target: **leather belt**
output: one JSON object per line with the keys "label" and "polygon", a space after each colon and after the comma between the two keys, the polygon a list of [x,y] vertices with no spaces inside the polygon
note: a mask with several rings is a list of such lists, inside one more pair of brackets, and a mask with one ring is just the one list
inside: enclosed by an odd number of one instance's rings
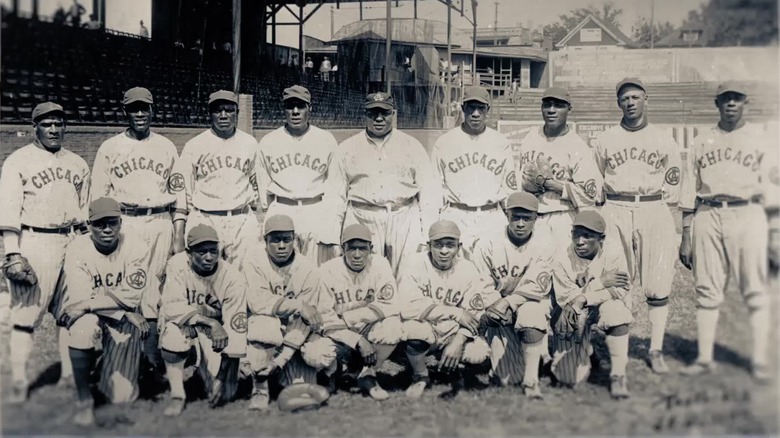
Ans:
{"label": "leather belt", "polygon": [[452,202],[447,205],[463,210],[472,212],[481,211],[485,211],[492,210],[498,208],[499,204],[497,203],[486,204],[482,206],[473,207],[465,204],[457,203],[452,203]]}
{"label": "leather belt", "polygon": [[76,227],[72,226],[53,228],[35,227],[26,225],[22,225],[21,228],[23,230],[27,230],[32,231],[37,233],[52,234],[56,234],[67,235],[71,233],[76,231]]}
{"label": "leather belt", "polygon": [[645,202],[658,201],[663,199],[663,194],[659,193],[648,195],[636,195],[618,194],[614,194],[608,193],[606,195],[606,199],[615,201],[636,202]]}
{"label": "leather belt", "polygon": [[315,197],[295,199],[283,197],[277,195],[273,195],[275,201],[282,204],[294,206],[310,205],[315,204],[321,202],[323,198],[322,194]]}
{"label": "leather belt", "polygon": [[121,206],[120,210],[124,215],[136,217],[139,216],[149,216],[155,214],[166,213],[170,213],[172,209],[172,204],[167,205],[159,207],[141,207]]}
{"label": "leather belt", "polygon": [[231,210],[218,210],[214,211],[197,209],[202,213],[211,215],[222,216],[233,216],[241,214],[247,214],[250,210],[250,206],[244,206]]}
{"label": "leather belt", "polygon": [[700,204],[718,208],[735,207],[748,205],[752,203],[757,204],[761,202],[761,196],[755,196],[748,200],[741,199],[739,200],[721,201],[709,199],[698,198]]}
{"label": "leather belt", "polygon": [[389,212],[396,211],[401,209],[410,205],[414,202],[415,198],[409,198],[399,203],[389,202],[383,205],[379,205],[367,203],[359,201],[350,200],[348,203],[354,207],[366,209],[375,210],[383,209]]}

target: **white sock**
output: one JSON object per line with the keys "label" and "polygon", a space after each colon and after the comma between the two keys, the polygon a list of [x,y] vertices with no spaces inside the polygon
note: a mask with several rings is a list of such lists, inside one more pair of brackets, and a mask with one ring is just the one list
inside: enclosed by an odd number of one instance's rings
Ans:
{"label": "white sock", "polygon": [[266,397],[270,396],[269,395],[268,380],[263,378],[262,381],[253,378],[254,382],[253,390],[252,394],[260,394]]}
{"label": "white sock", "polygon": [[408,359],[414,375],[421,376],[427,376],[429,373],[426,363],[426,352],[421,353],[417,354],[410,354],[407,350],[406,355]]}
{"label": "white sock", "polygon": [[770,325],[770,315],[769,308],[764,307],[750,311],[750,322],[752,330],[753,340],[753,356],[752,360],[754,365],[768,365],[768,359],[767,359],[769,336],[771,328]]}
{"label": "white sock", "polygon": [[697,311],[698,356],[697,361],[703,363],[709,363],[713,361],[714,344],[719,313],[719,309],[711,309],[699,308]]}
{"label": "white sock", "polygon": [[628,359],[629,335],[625,333],[625,335],[616,336],[606,335],[606,344],[610,355],[611,365],[611,375],[625,376]]}
{"label": "white sock", "polygon": [[26,367],[28,360],[32,350],[33,343],[32,334],[18,330],[12,330],[10,337],[10,345],[11,369],[13,381],[22,381],[27,382]]}
{"label": "white sock", "polygon": [[665,332],[669,311],[669,307],[665,305],[663,306],[649,306],[649,318],[651,325],[650,351],[659,350],[657,351],[662,351]]}
{"label": "white sock", "polygon": [[183,376],[184,368],[184,361],[173,363],[165,362],[167,378],[168,379],[171,391],[171,397],[174,398],[186,399],[186,394],[184,388],[184,380]]}
{"label": "white sock", "polygon": [[523,381],[523,385],[530,385],[533,383],[538,383],[538,372],[539,364],[542,354],[543,341],[532,343],[527,343],[523,342],[522,345],[523,354],[525,359],[525,367]]}
{"label": "white sock", "polygon": [[60,379],[66,378],[67,379],[71,379],[73,375],[73,369],[69,352],[69,332],[65,327],[60,327],[58,331],[59,333],[59,349],[61,361],[61,374]]}

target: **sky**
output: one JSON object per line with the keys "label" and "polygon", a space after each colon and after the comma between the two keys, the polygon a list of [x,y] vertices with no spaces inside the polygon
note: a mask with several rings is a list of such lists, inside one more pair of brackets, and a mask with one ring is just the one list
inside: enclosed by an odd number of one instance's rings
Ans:
{"label": "sky", "polygon": [[[592,5],[601,7],[605,0],[546,0],[542,2],[534,0],[498,0],[498,27],[518,26],[535,27],[558,21],[558,16],[576,8]],[[649,19],[651,14],[651,3],[655,5],[655,20],[659,22],[669,21],[676,26],[681,25],[689,10],[697,9],[704,0],[617,0],[612,2],[624,11],[618,23],[624,33],[630,35],[632,25],[642,17]],[[139,21],[143,20],[147,28],[153,33],[151,26],[151,0],[106,0],[107,6],[106,27],[113,29],[137,34],[139,30]],[[304,34],[328,41],[331,35],[331,5],[325,4],[305,24]],[[333,33],[343,26],[359,20],[358,3],[342,3],[339,9],[333,8]],[[418,18],[434,19],[446,22],[446,6],[437,0],[418,0]],[[477,20],[479,27],[493,27],[496,16],[496,0],[479,0]],[[277,31],[277,44],[298,47],[297,26],[278,26]],[[364,1],[363,6],[363,19],[386,18],[385,1]],[[413,18],[413,1],[401,0],[397,8],[392,0],[392,16],[400,18]],[[39,0],[41,14],[50,15],[61,5],[67,8],[73,0]],[[453,25],[458,28],[471,29],[471,23],[453,11]],[[291,15],[283,8],[277,16],[277,22],[291,21]],[[79,0],[88,12],[81,20],[86,21],[92,7],[92,0]],[[19,0],[21,11],[31,11],[32,0]],[[471,2],[466,0],[466,17],[471,17]],[[9,8],[13,0],[0,0],[0,4]],[[305,13],[312,11],[314,6],[306,6]],[[453,0],[457,6],[462,0]]]}

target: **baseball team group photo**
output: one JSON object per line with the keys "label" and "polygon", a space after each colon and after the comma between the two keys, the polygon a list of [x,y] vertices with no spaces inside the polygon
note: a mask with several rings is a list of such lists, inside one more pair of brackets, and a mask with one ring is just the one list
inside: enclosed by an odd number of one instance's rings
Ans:
{"label": "baseball team group photo", "polygon": [[780,276],[780,132],[778,120],[778,5],[775,0],[559,1],[543,6],[524,1],[406,0],[149,0],[137,2],[2,1],[0,100],[0,270],[0,431],[10,435],[432,436],[579,435],[776,435],[778,431],[778,280]]}

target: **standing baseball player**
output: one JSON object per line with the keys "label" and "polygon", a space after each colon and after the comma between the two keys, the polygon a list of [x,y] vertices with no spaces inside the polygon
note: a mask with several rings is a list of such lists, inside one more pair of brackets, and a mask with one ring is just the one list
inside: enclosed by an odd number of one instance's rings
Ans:
{"label": "standing baseball player", "polygon": [[495,382],[503,386],[522,383],[525,395],[532,399],[542,399],[538,374],[540,360],[547,357],[547,331],[550,308],[551,277],[550,269],[555,249],[548,241],[540,240],[533,232],[539,204],[537,197],[525,192],[514,192],[506,199],[506,215],[509,223],[505,228],[504,238],[496,242],[485,240],[478,241],[474,251],[474,260],[485,278],[490,277],[502,298],[487,307],[485,313],[491,323],[486,335],[491,348],[492,375]]}
{"label": "standing baseball player", "polygon": [[[765,197],[764,201],[768,219],[769,232],[768,243],[768,253],[770,290],[776,290],[780,272],[780,146],[776,143],[770,143],[764,159],[762,167],[764,171],[762,178],[765,185]],[[769,134],[772,138],[778,139],[778,124],[775,122],[770,125]]]}
{"label": "standing baseball player", "polygon": [[768,227],[767,216],[761,204],[764,190],[761,173],[770,143],[760,126],[745,123],[743,113],[749,101],[745,89],[736,83],[725,83],[718,87],[715,103],[720,113],[719,125],[695,137],[692,153],[691,177],[683,179],[681,206],[683,213],[683,234],[680,249],[680,260],[685,266],[693,270],[697,299],[698,356],[694,363],[682,370],[684,374],[695,375],[714,371],[713,352],[720,305],[724,299],[725,288],[729,277],[742,294],[748,309],[753,338],[752,373],[756,380],[762,382],[770,378],[768,347],[770,328],[770,299],[767,289],[767,243]]}
{"label": "standing baseball player", "polygon": [[569,93],[565,89],[554,87],[546,90],[542,97],[541,109],[544,126],[537,128],[532,128],[522,141],[520,146],[522,189],[537,196],[539,203],[538,218],[533,230],[537,238],[556,243],[558,249],[563,250],[570,242],[567,236],[575,213],[583,208],[594,207],[597,200],[601,200],[602,177],[593,158],[593,154],[590,148],[581,137],[571,130],[567,122],[568,115],[572,108]]}
{"label": "standing baseball player", "polygon": [[246,297],[247,284],[245,275],[220,257],[220,243],[216,231],[208,225],[200,224],[188,231],[186,252],[173,256],[168,263],[162,293],[160,345],[171,390],[171,401],[163,414],[167,416],[179,416],[185,407],[184,372],[185,362],[195,355],[199,372],[204,382],[212,408],[233,398],[237,389],[240,358],[246,356],[246,334],[247,330]]}
{"label": "standing baseball player", "polygon": [[465,377],[473,377],[481,371],[479,366],[489,362],[490,350],[480,323],[485,308],[501,298],[491,281],[482,280],[474,265],[458,255],[461,248],[459,228],[453,221],[441,220],[433,224],[429,231],[428,251],[413,255],[400,271],[399,288],[406,354],[413,372],[412,385],[405,391],[409,398],[419,398],[430,383],[425,355],[432,354],[440,355],[438,370],[452,374],[452,390],[442,393],[441,398],[453,398],[465,385]]}
{"label": "standing baseball player", "polygon": [[423,229],[427,229],[437,218],[441,202],[440,183],[436,180],[427,154],[421,143],[409,135],[392,127],[395,109],[393,96],[379,92],[367,95],[365,103],[366,130],[346,139],[335,151],[326,185],[327,203],[335,220],[334,228],[345,227],[354,224],[363,224],[371,230],[373,248],[389,260],[395,275],[403,258],[416,252],[419,245],[424,244]]}
{"label": "standing baseball player", "polygon": [[[94,402],[90,386],[92,372],[99,374],[97,389],[112,403],[131,403],[140,395],[138,382],[143,340],[149,333],[150,327],[139,309],[148,279],[144,254],[147,249],[133,241],[134,237],[123,234],[120,206],[114,199],[99,198],[89,203],[89,235],[78,236],[68,246],[64,264],[62,312],[58,316],[58,323],[69,330],[69,351],[78,398],[73,422],[80,425],[92,425],[94,421]],[[99,342],[102,348],[99,370],[94,370],[97,359],[96,346]]]}
{"label": "standing baseball player", "polygon": [[277,215],[267,218],[265,226],[265,253],[244,260],[247,277],[251,287],[247,294],[248,312],[247,355],[254,374],[254,387],[250,403],[250,410],[263,410],[269,406],[268,378],[277,369],[286,372],[280,383],[285,387],[295,383],[316,384],[316,373],[327,368],[335,372],[336,347],[333,341],[316,334],[322,327],[322,314],[328,311],[329,299],[319,301],[318,296],[322,291],[316,265],[310,260],[299,255],[295,243],[295,227],[291,218],[283,215]]}
{"label": "standing baseball player", "polygon": [[[0,228],[3,238],[5,254],[4,273],[7,279],[10,295],[0,294],[4,308],[10,306],[10,320],[13,326],[10,336],[11,389],[9,400],[12,404],[26,401],[28,392],[27,365],[33,346],[33,332],[49,307],[64,261],[66,246],[86,219],[90,174],[88,164],[75,153],[62,148],[66,126],[63,107],[50,101],[36,105],[32,113],[34,136],[33,142],[13,152],[4,162],[0,176]],[[71,373],[67,350],[67,331],[60,330],[60,354],[62,358],[64,381],[69,379]]]}
{"label": "standing baseball player", "polygon": [[211,118],[211,128],[188,141],[174,167],[174,173],[170,178],[170,187],[177,195],[174,223],[175,230],[174,253],[183,251],[185,232],[200,224],[205,224],[217,230],[225,259],[240,269],[245,254],[260,242],[260,225],[251,207],[257,200],[256,166],[257,162],[257,143],[254,137],[237,129],[238,100],[235,94],[229,91],[221,90],[210,94],[208,106]]}
{"label": "standing baseball player", "polygon": [[553,373],[560,382],[574,386],[587,378],[590,370],[589,357],[593,351],[590,341],[590,325],[595,322],[606,335],[606,343],[611,362],[610,381],[610,392],[612,397],[618,399],[628,398],[630,394],[627,388],[626,367],[628,360],[629,336],[629,325],[633,320],[631,308],[630,282],[625,259],[621,253],[602,251],[607,226],[602,216],[594,211],[582,211],[575,216],[571,232],[571,243],[565,251],[556,255],[552,270],[555,302],[556,306],[552,317],[554,353],[552,368]]}
{"label": "standing baseball player", "polygon": [[282,97],[286,119],[285,125],[267,134],[259,142],[259,164],[262,169],[258,174],[259,204],[268,217],[280,214],[290,216],[295,222],[299,257],[306,257],[319,264],[333,257],[332,251],[337,247],[340,229],[324,227],[321,215],[324,211],[322,200],[331,157],[338,144],[332,134],[309,123],[311,107],[311,96],[309,90],[298,85],[284,89]]}
{"label": "standing baseball player", "polygon": [[123,99],[123,110],[128,120],[128,129],[104,142],[99,148],[93,166],[90,199],[109,197],[119,202],[124,216],[123,233],[147,249],[145,261],[148,278],[141,308],[150,325],[150,335],[145,342],[144,351],[150,363],[161,374],[165,368],[159,353],[157,322],[160,294],[160,285],[171,250],[173,235],[172,213],[175,206],[176,194],[170,191],[170,175],[178,155],[176,148],[170,140],[149,130],[153,114],[153,96],[147,88],[136,87],[125,91]]}
{"label": "standing baseball player", "polygon": [[490,94],[486,89],[479,87],[466,87],[462,105],[464,120],[460,127],[449,130],[436,140],[430,156],[438,178],[437,183],[443,185],[445,203],[439,218],[453,220],[463,232],[462,239],[466,255],[470,255],[476,241],[480,239],[499,241],[506,226],[506,217],[500,205],[509,194],[517,189],[515,165],[510,144],[505,136],[486,125],[490,109]]}
{"label": "standing baseball player", "polygon": [[636,78],[626,78],[616,85],[617,102],[624,115],[619,125],[605,131],[595,139],[594,153],[597,165],[604,178],[603,190],[606,200],[601,212],[608,224],[606,250],[623,252],[627,262],[633,288],[637,288],[646,296],[651,326],[650,346],[647,361],[654,372],[661,374],[669,371],[662,354],[663,341],[669,310],[667,306],[672,285],[675,255],[678,239],[671,210],[676,205],[679,196],[680,166],[680,153],[676,143],[668,131],[648,123],[645,111],[647,99],[644,83]]}
{"label": "standing baseball player", "polygon": [[399,312],[396,281],[389,263],[385,258],[373,254],[371,231],[366,226],[354,223],[344,229],[341,237],[343,255],[320,266],[319,274],[323,291],[320,295],[321,300],[329,300],[330,310],[323,315],[323,334],[336,341],[340,360],[356,352],[362,356],[363,367],[358,376],[357,385],[374,400],[385,400],[390,396],[376,381],[375,372],[391,354],[402,338],[402,330]]}

